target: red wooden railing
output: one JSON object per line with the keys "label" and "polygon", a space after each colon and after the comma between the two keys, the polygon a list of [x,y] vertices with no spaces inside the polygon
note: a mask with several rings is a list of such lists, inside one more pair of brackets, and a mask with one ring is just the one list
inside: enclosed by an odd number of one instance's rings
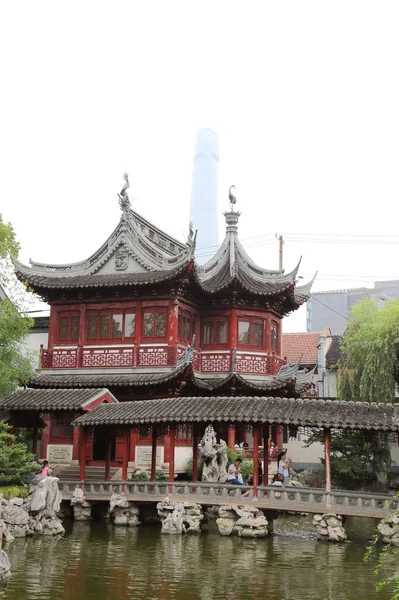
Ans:
{"label": "red wooden railing", "polygon": [[[41,345],[40,354],[42,369],[67,369],[86,368],[91,369],[102,368],[153,367],[167,367],[176,366],[178,357],[185,348],[179,345],[167,346],[152,345],[134,346],[108,346],[64,348],[44,349]],[[234,351],[228,351],[202,352],[196,349],[193,354],[192,362],[194,370],[205,373],[231,372],[233,365],[237,373],[267,375],[276,375],[285,361],[278,357],[264,353],[258,353],[236,350],[234,366]]]}

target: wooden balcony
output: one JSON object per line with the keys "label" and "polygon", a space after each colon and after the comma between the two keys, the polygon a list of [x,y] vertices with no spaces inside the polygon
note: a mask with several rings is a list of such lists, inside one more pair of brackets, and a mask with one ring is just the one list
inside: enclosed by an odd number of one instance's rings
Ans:
{"label": "wooden balcony", "polygon": [[[40,368],[45,369],[91,369],[148,367],[152,368],[177,366],[178,358],[185,348],[181,345],[163,345],[104,346],[94,346],[56,347],[52,349],[46,349],[42,346],[40,350]],[[242,374],[265,375],[276,375],[285,361],[279,357],[262,352],[254,352],[237,350],[235,358],[233,350],[217,350],[213,351],[196,349],[193,355],[193,366],[195,371],[203,373],[230,373],[234,367],[235,372]]]}

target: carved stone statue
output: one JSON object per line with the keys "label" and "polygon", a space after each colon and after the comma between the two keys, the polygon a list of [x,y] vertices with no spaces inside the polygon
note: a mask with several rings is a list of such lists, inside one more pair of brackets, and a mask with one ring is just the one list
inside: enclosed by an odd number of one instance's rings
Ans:
{"label": "carved stone statue", "polygon": [[127,173],[124,173],[124,177],[125,183],[120,193],[121,194],[118,194],[120,207],[123,211],[131,207],[129,197],[127,193],[127,190],[130,186],[129,182],[128,175]]}
{"label": "carved stone statue", "polygon": [[217,443],[216,434],[212,425],[208,425],[202,438],[201,457],[203,462],[202,481],[207,482],[225,482],[227,478],[226,466],[227,464],[227,444],[222,440]]}

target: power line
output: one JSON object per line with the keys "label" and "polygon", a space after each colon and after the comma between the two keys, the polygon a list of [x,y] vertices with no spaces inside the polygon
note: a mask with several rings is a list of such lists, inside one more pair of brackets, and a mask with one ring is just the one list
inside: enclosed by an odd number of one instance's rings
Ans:
{"label": "power line", "polygon": [[333,312],[347,320],[349,320],[347,316],[343,315],[337,311],[321,301],[312,294],[311,293],[310,297],[318,302]]}

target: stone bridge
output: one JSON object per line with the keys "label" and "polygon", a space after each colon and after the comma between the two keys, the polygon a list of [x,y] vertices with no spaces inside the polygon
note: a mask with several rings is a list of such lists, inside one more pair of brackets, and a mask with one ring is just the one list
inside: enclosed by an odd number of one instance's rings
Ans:
{"label": "stone bridge", "polygon": [[[328,492],[324,489],[294,487],[258,486],[254,496],[254,488],[250,486],[232,486],[227,484],[179,482],[124,482],[120,481],[94,482],[76,482],[60,481],[59,486],[64,500],[72,499],[73,492],[77,487],[83,490],[86,501],[109,501],[113,494],[122,494],[130,501],[135,502],[156,503],[168,497],[172,500],[184,502],[194,502],[204,506],[235,504],[255,506],[262,510],[303,512],[320,514],[327,513],[334,513],[345,516],[367,517],[381,519],[387,516],[392,508],[391,503],[396,501],[392,495],[338,490]],[[248,492],[248,496],[243,497],[244,492]]]}

